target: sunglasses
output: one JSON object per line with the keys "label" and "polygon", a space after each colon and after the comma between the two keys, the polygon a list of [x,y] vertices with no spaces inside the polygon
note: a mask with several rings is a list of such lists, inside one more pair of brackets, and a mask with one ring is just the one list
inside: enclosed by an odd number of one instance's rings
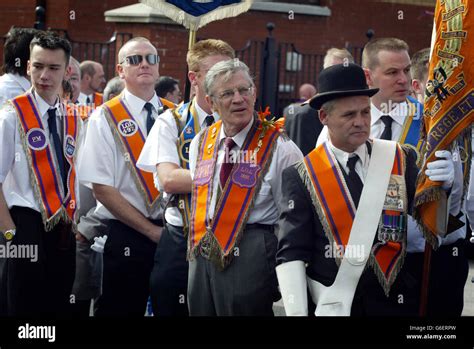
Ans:
{"label": "sunglasses", "polygon": [[135,55],[127,56],[121,63],[122,65],[125,61],[126,62],[130,65],[138,65],[143,61],[144,57],[150,65],[154,65],[160,62],[160,59],[158,55],[154,54],[148,54],[144,56],[142,55]]}

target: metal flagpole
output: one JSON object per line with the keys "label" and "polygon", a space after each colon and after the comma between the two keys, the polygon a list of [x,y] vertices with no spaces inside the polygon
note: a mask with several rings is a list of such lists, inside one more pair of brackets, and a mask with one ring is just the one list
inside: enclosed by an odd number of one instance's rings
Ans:
{"label": "metal flagpole", "polygon": [[[190,98],[191,86],[190,82],[187,76],[188,71],[187,69],[186,76],[185,81],[186,81],[185,85],[184,102],[185,103],[189,102]],[[188,51],[192,48],[196,41],[196,30],[191,30],[190,29],[189,34]]]}

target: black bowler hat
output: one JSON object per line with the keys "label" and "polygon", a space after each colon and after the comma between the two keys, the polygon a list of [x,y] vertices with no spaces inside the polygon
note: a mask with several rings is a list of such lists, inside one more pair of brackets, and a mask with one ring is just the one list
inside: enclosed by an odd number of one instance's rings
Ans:
{"label": "black bowler hat", "polygon": [[357,64],[350,63],[348,64],[340,64],[331,66],[321,71],[318,80],[318,93],[311,99],[309,103],[312,108],[319,110],[324,103],[337,98],[365,95],[370,97],[377,93],[380,90],[378,88],[370,89],[368,87],[363,69]]}

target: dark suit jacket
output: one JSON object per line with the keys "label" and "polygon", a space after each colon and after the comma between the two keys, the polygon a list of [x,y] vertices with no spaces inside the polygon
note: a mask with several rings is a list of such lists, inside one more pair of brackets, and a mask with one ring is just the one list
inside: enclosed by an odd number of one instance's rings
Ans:
{"label": "dark suit jacket", "polygon": [[[298,260],[304,261],[307,265],[306,272],[309,277],[329,287],[334,282],[338,269],[334,258],[325,256],[327,246],[331,246],[325,234],[321,223],[312,203],[311,196],[300,177],[294,165],[282,171],[282,198],[280,202],[280,215],[278,239],[277,264]],[[352,315],[417,315],[410,312],[417,309],[415,305],[400,304],[397,297],[405,288],[414,286],[411,280],[400,280],[402,273],[398,275],[397,280],[392,286],[389,300],[385,295],[372,268],[367,266],[360,279],[354,299],[352,311]],[[405,177],[409,208],[411,208],[416,186],[416,179],[418,172],[416,165],[416,154],[411,150],[406,150],[406,170]],[[288,205],[291,199],[293,205]]]}
{"label": "dark suit jacket", "polygon": [[323,127],[319,119],[317,111],[308,105],[301,106],[297,103],[296,103],[289,106],[284,109],[285,123],[285,129],[288,135],[299,148],[305,156],[314,149],[319,135]]}

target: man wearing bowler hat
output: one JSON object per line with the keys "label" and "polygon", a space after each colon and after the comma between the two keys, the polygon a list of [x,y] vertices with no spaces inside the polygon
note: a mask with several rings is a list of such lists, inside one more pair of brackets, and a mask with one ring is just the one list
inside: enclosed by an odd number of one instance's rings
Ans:
{"label": "man wearing bowler hat", "polygon": [[[406,235],[407,217],[411,212],[417,174],[416,156],[411,150],[392,141],[369,139],[371,120],[370,98],[378,89],[369,89],[362,68],[354,64],[330,66],[321,72],[319,79],[319,92],[310,102],[311,107],[320,110],[319,119],[328,127],[329,139],[309,153],[303,160],[283,171],[280,225],[276,270],[287,315],[307,315],[306,286],[309,290],[316,305],[316,315],[342,316],[355,315],[397,315],[401,313],[397,295],[406,287],[406,280],[398,276],[406,253]],[[431,180],[443,182],[443,187],[448,191],[452,183],[453,173],[452,161],[438,160],[440,166],[433,171],[429,163],[427,173]]]}

